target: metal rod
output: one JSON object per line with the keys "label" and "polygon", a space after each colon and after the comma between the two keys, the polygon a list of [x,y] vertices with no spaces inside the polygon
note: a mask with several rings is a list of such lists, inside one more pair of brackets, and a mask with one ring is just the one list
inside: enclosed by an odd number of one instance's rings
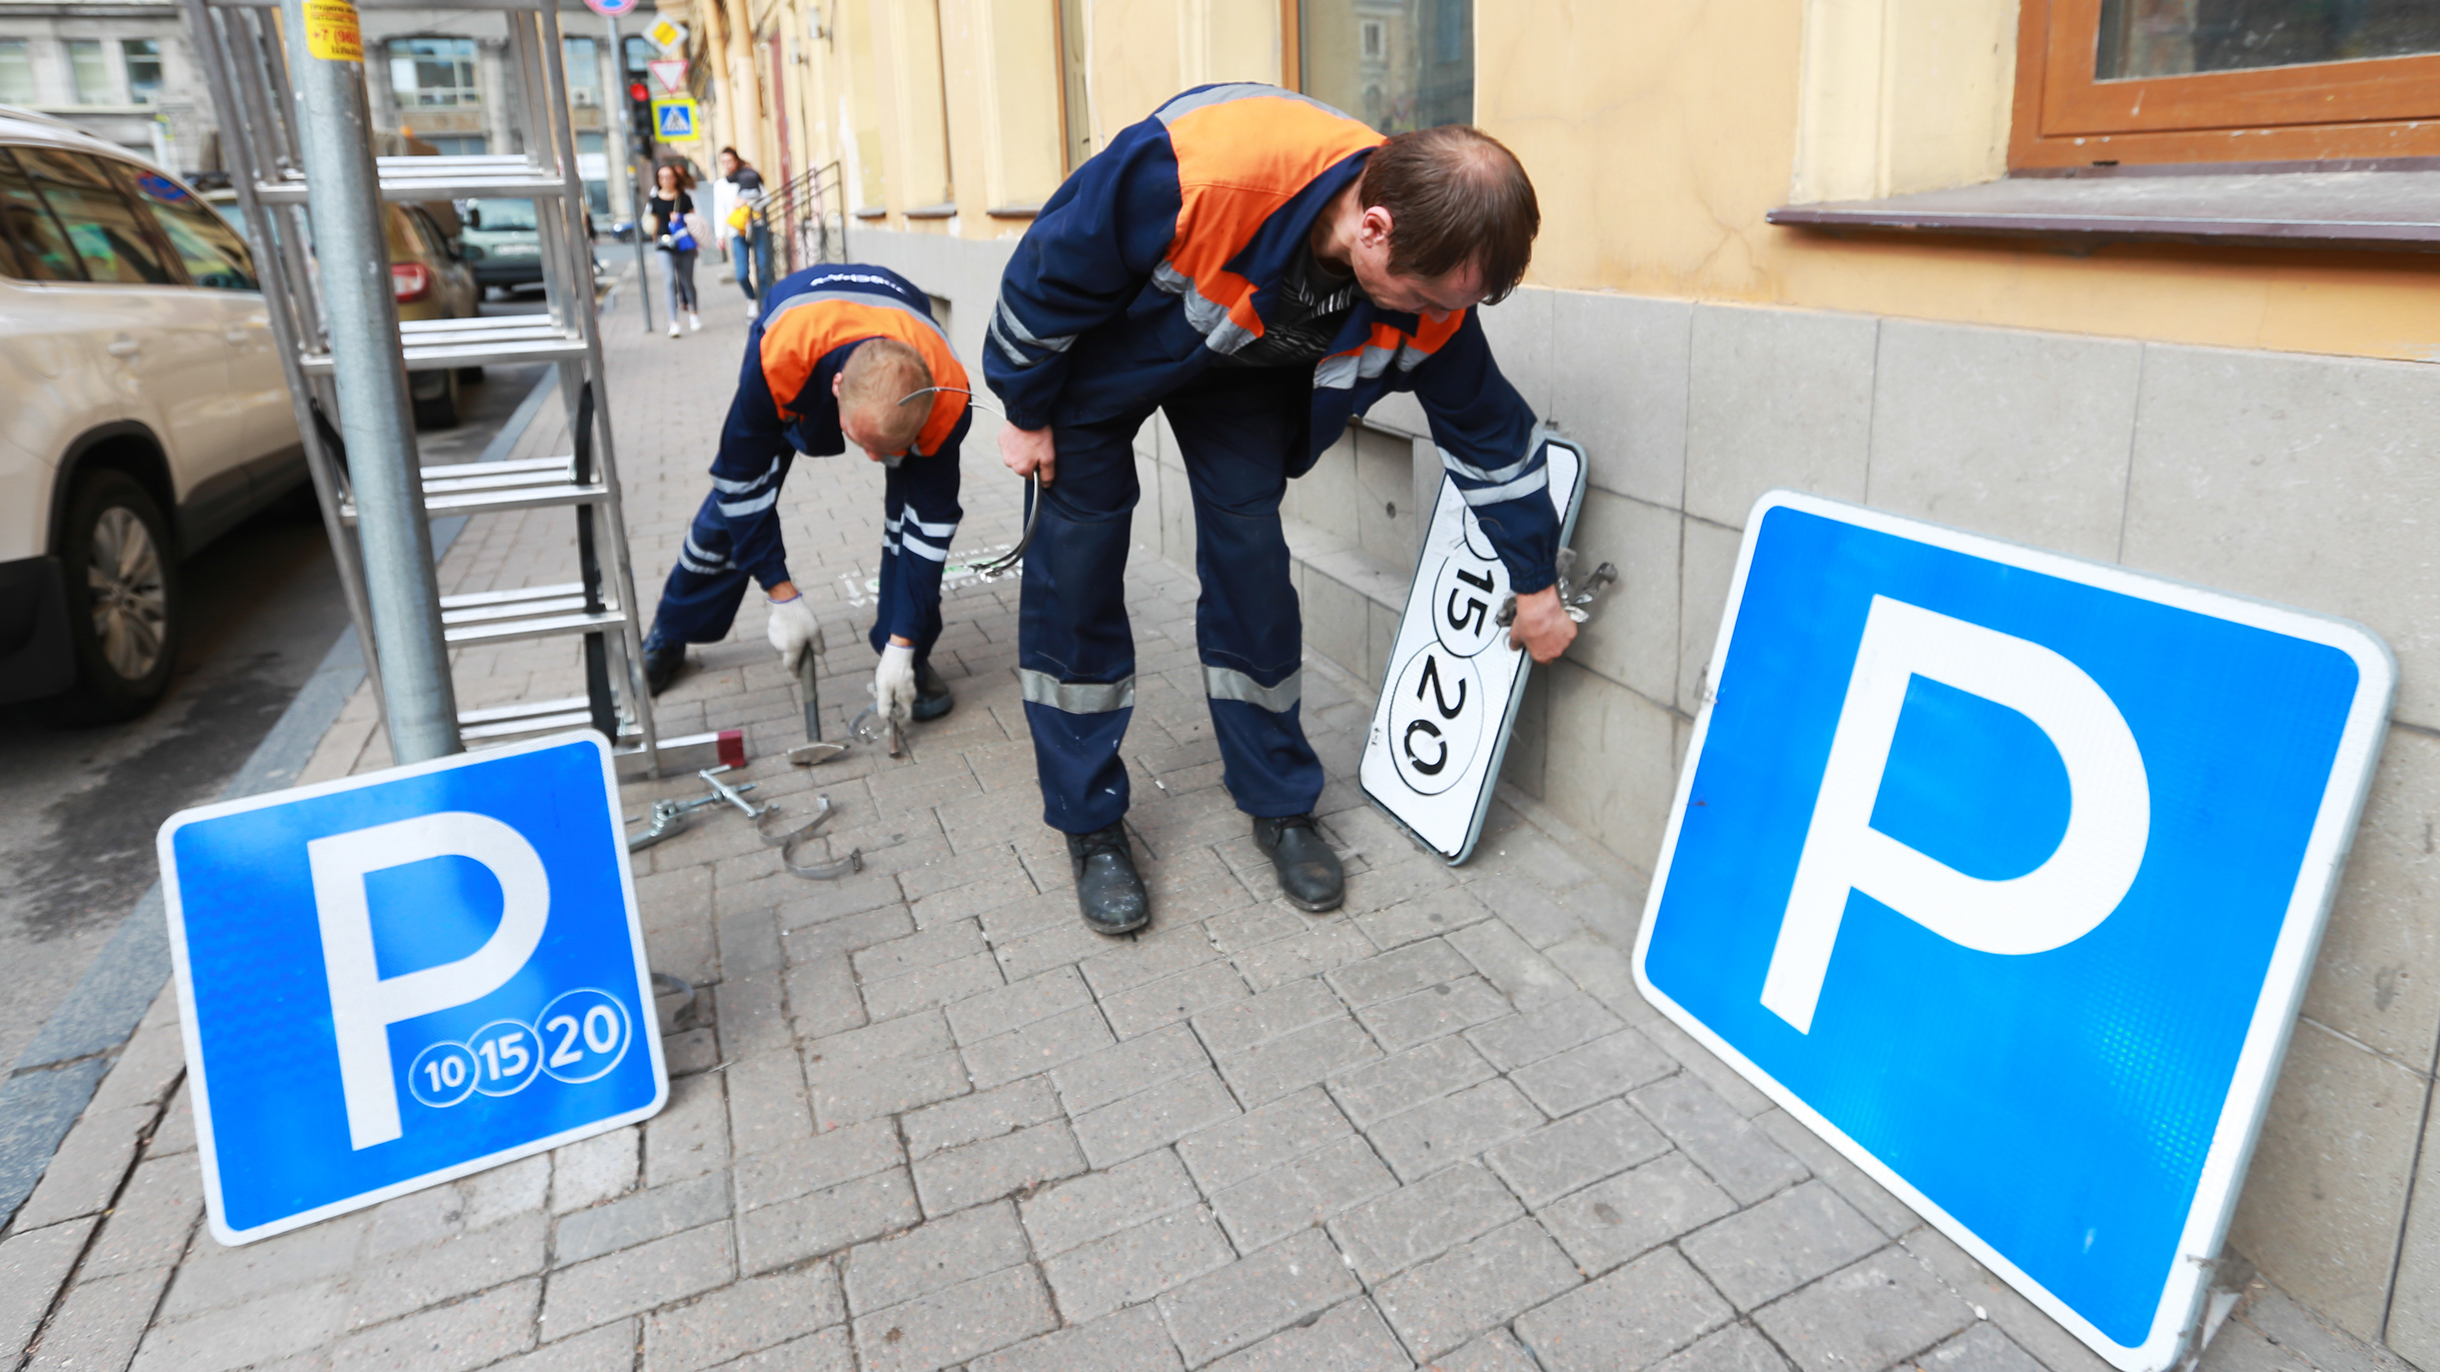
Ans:
{"label": "metal rod", "polygon": [[360,41],[352,31],[333,44],[327,3],[309,21],[305,0],[281,0],[280,10],[299,102],[300,134],[313,202],[312,224],[340,407],[339,426],[346,446],[393,758],[403,764],[454,754],[462,749],[442,627],[430,532],[424,512],[406,376],[398,364],[399,332],[381,200],[371,148],[372,127],[361,56],[316,56],[309,44],[319,36],[326,51],[351,52]]}
{"label": "metal rod", "polygon": [[[630,206],[631,234],[637,263],[636,292],[645,334],[653,333],[647,262],[642,236],[642,217],[637,189],[630,131],[617,129],[615,124],[605,135],[605,140],[618,139],[622,154],[615,159],[604,159],[617,169],[613,205],[623,202]],[[624,47],[617,16],[605,16],[610,48],[611,64],[616,87],[613,97],[604,101],[605,115],[613,106],[624,113],[628,76]]]}

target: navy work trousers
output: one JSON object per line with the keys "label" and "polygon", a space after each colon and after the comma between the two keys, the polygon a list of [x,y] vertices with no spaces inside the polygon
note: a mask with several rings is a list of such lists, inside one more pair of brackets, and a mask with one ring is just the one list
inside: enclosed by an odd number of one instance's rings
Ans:
{"label": "navy work trousers", "polygon": [[1129,777],[1119,751],[1134,707],[1134,645],[1125,607],[1125,571],[1139,489],[1132,439],[1156,408],[1168,417],[1182,454],[1197,524],[1197,637],[1203,684],[1230,794],[1246,814],[1275,817],[1309,813],[1323,788],[1323,770],[1300,725],[1301,623],[1279,511],[1290,466],[1305,450],[1311,400],[1309,367],[1214,369],[1142,408],[1095,424],[1053,427],[1057,467],[1023,571],[1019,668],[1049,826],[1081,834],[1116,824],[1129,805]]}
{"label": "navy work trousers", "polygon": [[[877,654],[894,632],[911,638],[920,671],[943,630],[939,587],[948,537],[958,520],[958,468],[954,462],[914,459],[888,470],[876,618],[868,637]],[[648,638],[655,643],[714,643],[726,638],[752,579],[748,572],[733,565],[727,521],[718,508],[723,495],[715,489],[699,508],[663,589]],[[947,522],[931,524],[937,535],[918,536],[916,547],[904,547],[903,522],[939,510]]]}

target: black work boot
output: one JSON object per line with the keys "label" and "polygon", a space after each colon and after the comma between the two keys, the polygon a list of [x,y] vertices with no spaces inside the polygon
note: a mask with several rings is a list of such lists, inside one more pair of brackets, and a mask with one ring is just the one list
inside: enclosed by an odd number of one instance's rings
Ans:
{"label": "black work boot", "polygon": [[685,644],[648,638],[643,653],[646,683],[651,694],[656,697],[672,684],[685,665]]}
{"label": "black work boot", "polygon": [[1344,875],[1340,859],[1316,829],[1312,814],[1286,817],[1254,817],[1253,834],[1259,848],[1273,861],[1282,894],[1301,910],[1318,913],[1338,908],[1344,900]]}
{"label": "black work boot", "polygon": [[1081,915],[1087,926],[1097,932],[1116,936],[1143,927],[1149,920],[1148,895],[1133,860],[1122,822],[1088,834],[1068,834],[1067,845],[1076,882]]}
{"label": "black work boot", "polygon": [[939,718],[950,712],[954,704],[954,699],[946,683],[928,661],[919,666],[917,674],[917,693],[911,709],[911,716],[914,721],[923,722]]}

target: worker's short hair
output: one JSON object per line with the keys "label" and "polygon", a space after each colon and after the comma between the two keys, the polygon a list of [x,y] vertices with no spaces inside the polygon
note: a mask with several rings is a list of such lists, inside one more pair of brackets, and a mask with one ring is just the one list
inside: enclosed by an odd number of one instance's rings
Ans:
{"label": "worker's short hair", "polygon": [[1471,261],[1480,268],[1487,303],[1503,299],[1523,280],[1539,225],[1538,203],[1532,184],[1517,158],[1496,139],[1472,126],[1449,125],[1396,134],[1369,156],[1358,193],[1363,208],[1385,207],[1392,215],[1389,270],[1402,275],[1439,277]]}
{"label": "worker's short hair", "polygon": [[906,397],[935,385],[929,367],[915,347],[896,339],[877,336],[856,346],[842,367],[839,397],[842,414],[853,412],[867,421],[891,453],[904,452],[916,439],[930,414],[935,396],[927,394],[908,401]]}

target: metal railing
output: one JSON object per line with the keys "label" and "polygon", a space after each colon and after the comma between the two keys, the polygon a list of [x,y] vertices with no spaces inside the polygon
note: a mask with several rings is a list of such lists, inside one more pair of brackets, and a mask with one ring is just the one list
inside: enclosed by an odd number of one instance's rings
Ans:
{"label": "metal railing", "polygon": [[806,170],[766,194],[758,213],[771,238],[775,275],[785,275],[817,264],[847,261],[846,228],[848,213],[843,191],[842,165],[836,161]]}

